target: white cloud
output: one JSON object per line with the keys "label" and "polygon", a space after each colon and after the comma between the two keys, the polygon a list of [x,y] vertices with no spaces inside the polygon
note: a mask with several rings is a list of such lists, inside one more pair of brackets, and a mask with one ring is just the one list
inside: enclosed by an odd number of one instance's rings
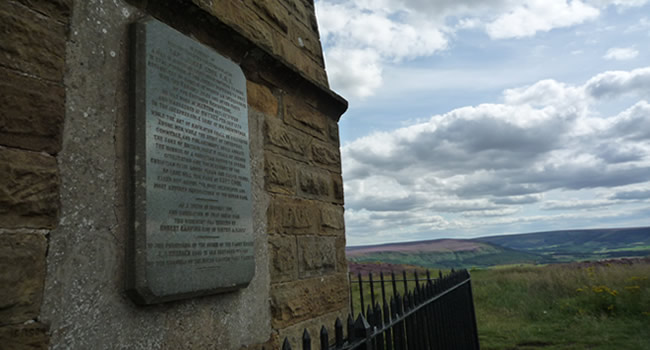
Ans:
{"label": "white cloud", "polygon": [[484,30],[492,39],[505,39],[529,37],[558,28],[570,27],[596,19],[604,8],[611,6],[626,8],[643,5],[645,0],[624,1],[620,0],[585,1],[577,0],[525,0],[521,1],[505,0],[447,0],[439,1],[417,0],[317,0],[316,7],[327,68],[330,78],[331,86],[349,98],[364,98],[372,95],[382,86],[384,66],[422,57],[427,57],[448,49],[459,30],[470,29]]}
{"label": "white cloud", "polygon": [[602,57],[609,60],[629,60],[637,57],[639,53],[635,48],[630,47],[626,48],[610,48],[607,53]]}
{"label": "white cloud", "polygon": [[[520,214],[533,219],[529,211],[599,209],[621,203],[622,197],[635,198],[647,195],[647,191],[627,188],[650,188],[650,105],[646,98],[650,93],[650,67],[627,71],[611,71],[598,74],[579,86],[551,80],[543,80],[528,86],[503,91],[503,103],[462,107],[415,124],[388,132],[375,133],[358,139],[344,146],[342,152],[347,209],[356,215],[378,218],[385,233],[398,226],[412,235],[447,229],[470,229],[483,225],[521,221]],[[636,97],[638,102],[614,115],[600,115],[598,104],[618,96]],[[604,195],[572,201],[557,197],[559,193],[582,193],[605,188]],[[354,232],[365,230],[356,217]]]}
{"label": "white cloud", "polygon": [[520,5],[513,8],[498,17],[493,21],[487,24],[486,29],[489,36],[496,39],[529,37],[534,35],[538,32],[545,32],[557,28],[567,27],[582,23],[586,21],[595,19],[600,13],[598,9],[576,0],[569,2],[562,0],[534,0],[524,2]]}

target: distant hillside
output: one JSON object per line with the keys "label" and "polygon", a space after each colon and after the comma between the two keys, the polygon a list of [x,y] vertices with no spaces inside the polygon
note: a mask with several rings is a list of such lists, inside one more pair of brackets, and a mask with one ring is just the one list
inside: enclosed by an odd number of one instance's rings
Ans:
{"label": "distant hillside", "polygon": [[524,252],[484,242],[478,242],[467,240],[443,239],[438,240],[388,244],[372,246],[347,247],[346,252],[348,260],[356,263],[379,262],[393,264],[415,265],[430,268],[448,268],[481,267],[519,263],[536,263],[544,259],[539,254]]}
{"label": "distant hillside", "polygon": [[570,230],[484,237],[469,240],[457,239],[446,239],[351,247],[345,248],[349,262],[364,263],[378,262],[392,264],[414,265],[430,268],[462,268],[529,263],[533,264],[608,259],[622,257],[637,257],[650,256],[650,227],[637,228],[580,230]]}
{"label": "distant hillside", "polygon": [[476,242],[490,243],[520,251],[543,255],[543,262],[564,262],[580,260],[594,260],[623,257],[637,257],[650,256],[650,227],[642,227],[638,228],[601,229],[583,230],[568,230],[509,235],[483,237],[472,240]]}

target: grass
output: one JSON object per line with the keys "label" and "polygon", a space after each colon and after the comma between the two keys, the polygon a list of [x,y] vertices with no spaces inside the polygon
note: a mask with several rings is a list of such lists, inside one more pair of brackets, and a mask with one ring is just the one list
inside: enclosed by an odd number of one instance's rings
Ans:
{"label": "grass", "polygon": [[[611,349],[650,350],[650,261],[631,264],[602,264],[590,265],[585,263],[539,266],[512,266],[472,270],[472,283],[481,348],[485,350],[572,349],[607,350]],[[351,286],[355,312],[359,312],[358,283]],[[364,298],[367,305],[370,299],[369,288],[364,283]],[[377,282],[375,290],[375,299],[381,303],[381,291]],[[392,284],[387,282],[386,297],[392,296]],[[403,282],[397,282],[398,293],[403,294]],[[415,282],[408,282],[408,289],[414,288]],[[414,278],[412,273],[407,275],[408,280]],[[374,274],[375,281],[379,280],[378,274]]]}
{"label": "grass", "polygon": [[480,342],[483,349],[650,349],[650,266],[647,262],[632,265],[608,264],[589,266],[575,264],[476,270],[471,272]]}

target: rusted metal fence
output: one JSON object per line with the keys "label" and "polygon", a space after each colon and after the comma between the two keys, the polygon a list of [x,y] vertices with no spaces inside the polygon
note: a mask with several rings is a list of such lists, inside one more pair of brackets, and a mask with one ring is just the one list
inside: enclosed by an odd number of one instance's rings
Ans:
{"label": "rusted metal fence", "polygon": [[[338,318],[333,326],[334,336],[332,337],[328,328],[323,326],[318,337],[318,346],[313,349],[329,350],[342,349],[385,350],[420,349],[447,349],[478,350],[479,346],[469,272],[465,270],[453,271],[448,275],[439,274],[438,278],[431,278],[428,271],[425,278],[420,279],[416,271],[413,278],[407,279],[406,273],[402,273],[402,279],[397,279],[392,272],[390,278],[387,282],[381,272],[379,280],[374,280],[371,273],[365,281],[359,274],[357,281],[351,281],[352,284],[358,284],[361,309],[356,320],[349,314],[346,325]],[[312,336],[305,330],[303,334],[302,350],[312,349]],[[281,349],[292,350],[292,346],[286,338]],[[370,289],[370,300],[363,294],[364,285]],[[398,292],[398,284],[403,284],[404,296]],[[381,297],[374,292],[377,285],[381,291]],[[347,336],[343,338],[345,327]]]}

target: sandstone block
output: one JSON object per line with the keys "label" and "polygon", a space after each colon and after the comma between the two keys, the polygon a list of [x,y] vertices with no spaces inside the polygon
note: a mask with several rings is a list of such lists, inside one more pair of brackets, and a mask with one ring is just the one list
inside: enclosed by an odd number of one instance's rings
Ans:
{"label": "sandstone block", "polygon": [[347,274],[343,273],[339,273],[326,276],[284,283],[275,284],[271,286],[271,299],[272,327],[276,329],[281,329],[315,317],[346,308],[349,301],[349,287]]}
{"label": "sandstone block", "polygon": [[297,238],[298,244],[299,273],[301,278],[324,275],[333,272],[336,268],[336,254],[335,237],[309,236],[302,236]]}
{"label": "sandstone block", "polygon": [[300,194],[308,198],[327,200],[329,199],[331,188],[332,187],[330,175],[328,173],[307,169],[301,169],[299,172],[299,186]]}
{"label": "sandstone block", "polygon": [[344,228],[344,211],[342,206],[334,205],[323,205],[320,210],[321,224],[321,229],[326,233],[334,232],[335,233],[341,233]]}
{"label": "sandstone block", "polygon": [[265,118],[264,130],[265,140],[267,144],[288,152],[287,155],[294,156],[299,156],[296,158],[306,158],[309,149],[310,137],[293,130],[290,130],[281,120],[272,118]]}
{"label": "sandstone block", "polygon": [[320,142],[314,142],[311,146],[311,155],[313,160],[317,163],[325,166],[336,171],[340,171],[341,167],[341,162],[340,153],[339,149],[330,145]]}
{"label": "sandstone block", "polygon": [[49,17],[55,20],[63,23],[67,23],[71,14],[72,0],[16,0],[19,2],[39,13]]}
{"label": "sandstone block", "polygon": [[333,193],[334,202],[339,204],[343,204],[344,202],[344,197],[343,182],[342,178],[340,174],[331,174]]}
{"label": "sandstone block", "polygon": [[40,323],[32,323],[30,324],[25,324],[0,327],[0,345],[3,349],[22,350],[43,350],[48,349],[49,339],[47,332],[48,330],[46,326]]}
{"label": "sandstone block", "polygon": [[268,87],[247,80],[247,96],[248,102],[250,106],[267,115],[272,116],[277,116],[279,108],[278,99],[276,98]]}
{"label": "sandstone block", "polygon": [[335,246],[336,250],[336,262],[337,260],[336,271],[343,273],[348,273],[349,271],[346,255],[345,249],[346,245],[346,240],[344,235],[342,235],[336,238]]}
{"label": "sandstone block", "polygon": [[55,158],[44,154],[27,151],[9,149],[0,146],[0,226],[7,228],[52,228],[56,227],[59,210],[59,179],[57,166]]}
{"label": "sandstone block", "polygon": [[318,138],[325,141],[326,139],[328,128],[328,120],[326,116],[295,96],[286,95],[284,99],[285,109],[285,122]]}
{"label": "sandstone block", "polygon": [[15,324],[34,319],[39,315],[40,306],[43,295],[46,265],[45,260],[46,256],[47,240],[41,233],[1,233],[0,238],[0,325]]}
{"label": "sandstone block", "polygon": [[273,37],[271,33],[274,31],[266,22],[260,20],[258,16],[245,3],[238,1],[222,1],[200,0],[192,0],[192,2],[231,27],[247,38],[263,48],[271,51],[273,46]]}
{"label": "sandstone block", "polygon": [[296,173],[296,164],[290,160],[273,154],[269,152],[265,152],[265,186],[268,191],[273,192],[287,194],[291,194],[295,193]]}
{"label": "sandstone block", "polygon": [[334,121],[330,121],[329,124],[329,134],[330,142],[336,146],[338,148],[340,145],[339,132],[338,123]]}
{"label": "sandstone block", "polygon": [[318,231],[318,210],[314,203],[309,201],[292,198],[286,198],[274,197],[270,203],[267,215],[269,232],[275,233],[298,234],[314,233]]}
{"label": "sandstone block", "polygon": [[65,92],[63,86],[20,74],[14,71],[0,67],[0,121],[0,144],[7,146],[18,147],[38,151],[43,151],[53,154],[58,152],[61,148],[61,143],[65,110]]}
{"label": "sandstone block", "polygon": [[252,8],[268,22],[281,32],[287,34],[289,25],[291,21],[291,17],[287,9],[280,3],[276,0],[248,0],[245,2],[252,2]]}
{"label": "sandstone block", "polygon": [[298,279],[298,273],[296,237],[294,236],[278,235],[269,235],[269,242],[271,253],[271,282],[274,283]]}
{"label": "sandstone block", "polygon": [[[4,38],[0,41],[0,66],[8,67],[55,82],[61,82],[63,78],[66,34],[66,25],[44,16],[37,16],[25,6],[11,1],[1,1],[0,6],[0,32]],[[46,1],[38,1],[39,4]]]}

